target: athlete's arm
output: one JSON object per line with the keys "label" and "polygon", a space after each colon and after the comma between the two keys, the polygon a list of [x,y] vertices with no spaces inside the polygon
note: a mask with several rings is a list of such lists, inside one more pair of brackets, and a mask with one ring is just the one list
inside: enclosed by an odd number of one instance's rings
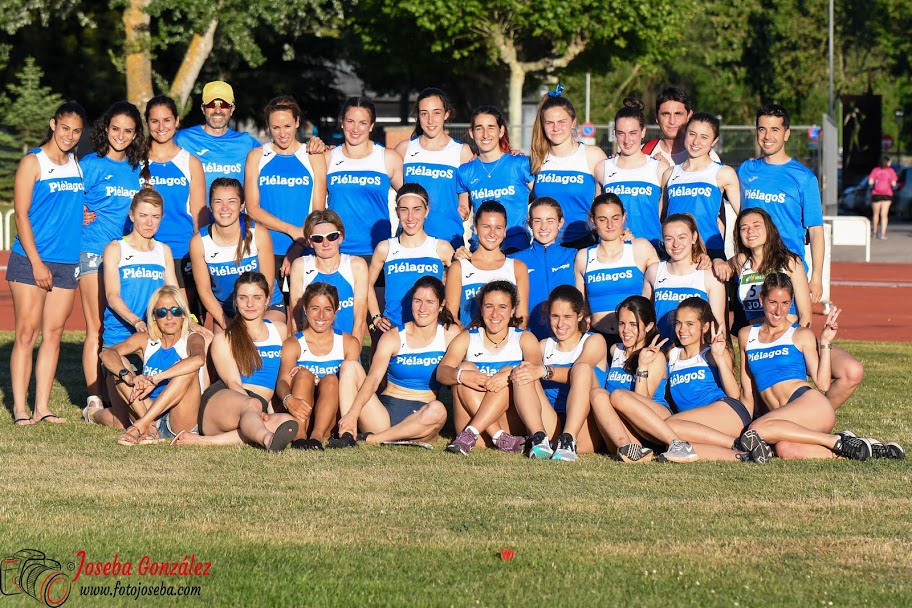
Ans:
{"label": "athlete's arm", "polygon": [[386,376],[391,358],[398,351],[399,341],[399,331],[395,329],[386,333],[380,338],[367,375],[346,413],[345,417],[353,417],[353,421],[356,423],[362,409],[376,392],[381,383]]}
{"label": "athlete's arm", "polygon": [[[281,352],[280,364],[274,396],[294,417],[295,413],[291,410],[296,410],[300,407],[307,407],[302,401],[293,397],[285,397],[291,394],[291,387],[293,379],[292,371],[297,367],[297,362],[300,355],[300,344],[297,337],[292,334],[283,341]],[[288,404],[293,401],[294,403]]]}
{"label": "athlete's arm", "polygon": [[[741,193],[740,184],[736,172],[730,166],[723,166],[720,170],[717,177],[717,182],[720,188],[723,192],[735,214],[739,214],[741,210]],[[724,236],[724,224],[720,223],[720,231],[722,231]]]}
{"label": "athlete's arm", "polygon": [[704,283],[706,287],[708,299],[718,328],[725,330],[727,326],[726,319],[726,300],[727,296],[725,286],[716,279],[711,270],[704,270]]}
{"label": "athlete's arm", "polygon": [[300,321],[302,317],[299,310],[300,303],[299,302],[303,294],[303,289],[304,257],[300,257],[292,263],[290,276],[289,301],[288,313],[289,321],[289,325],[297,331],[301,331]]}
{"label": "athlete's arm", "polygon": [[585,272],[587,249],[582,249],[576,253],[574,264],[574,269],[575,283],[577,288],[584,296],[586,295],[585,280],[584,276]]}
{"label": "athlete's arm", "polygon": [[[444,240],[438,238],[437,249],[437,254],[445,267],[449,267],[455,255],[455,252],[451,244]],[[442,279],[445,284],[446,279],[446,273],[444,272]]]}
{"label": "athlete's arm", "polygon": [[132,386],[132,379],[135,375],[132,371],[132,365],[126,358],[126,356],[143,350],[146,346],[149,336],[145,331],[132,334],[125,340],[107,349],[101,351],[99,357],[101,364],[107,371],[116,376],[120,370],[125,369],[132,373],[129,380]]}
{"label": "athlete's arm", "polygon": [[461,264],[457,263],[452,263],[448,269],[446,274],[445,293],[446,307],[451,313],[457,324],[460,324],[460,309],[462,290],[462,283]]}
{"label": "athlete's arm", "polygon": [[822,276],[823,260],[825,253],[825,246],[823,226],[812,226],[808,228],[810,238],[810,242],[812,262],[812,276],[809,282],[810,295],[812,303],[818,303],[822,296]]}
{"label": "athlete's arm", "polygon": [[366,262],[360,257],[354,256],[350,258],[353,279],[354,305],[353,304],[354,325],[351,333],[359,342],[363,341],[366,323],[366,318],[368,302],[368,291],[373,291],[368,289],[368,270]]}
{"label": "athlete's arm", "polygon": [[392,188],[397,191],[403,186],[403,158],[393,149],[385,149],[385,164],[388,176],[391,182]]}
{"label": "athlete's arm", "polygon": [[191,333],[187,339],[187,357],[176,362],[171,366],[161,372],[150,377],[153,387],[159,384],[163,381],[190,374],[197,374],[205,363],[205,339],[200,333]]}
{"label": "athlete's arm", "polygon": [[176,271],[174,265],[174,259],[170,247],[166,244],[162,243],[164,258],[164,263],[165,267],[164,274],[164,281],[165,285],[178,286],[178,282],[176,276]]}
{"label": "athlete's arm", "polygon": [[807,277],[803,264],[800,259],[796,257],[791,260],[787,272],[792,281],[794,292],[794,300],[798,315],[798,324],[804,327],[810,327],[812,320],[812,307],[810,294]]}
{"label": "athlete's arm", "polygon": [[211,279],[205,259],[202,238],[198,232],[191,238],[189,249],[193,279],[200,300],[203,304],[208,314],[212,316],[214,324],[224,329],[228,324],[220,303],[213,293]]}
{"label": "athlete's arm", "polygon": [[740,376],[741,386],[740,401],[747,407],[750,412],[756,412],[756,405],[754,399],[754,386],[752,374],[747,363],[747,357],[745,347],[752,327],[749,325],[740,330],[738,334],[738,340],[740,355]]}
{"label": "athlete's arm", "polygon": [[661,185],[660,208],[660,220],[664,221],[668,206],[668,182],[671,176],[673,169],[669,167],[662,175],[660,181]]}
{"label": "athlete's arm", "polygon": [[468,192],[463,192],[458,194],[458,210],[461,218],[464,221],[468,220],[471,208],[470,198]]}
{"label": "athlete's arm", "polygon": [[642,296],[652,301],[655,280],[657,275],[658,263],[655,263],[648,266],[644,274],[643,289]]}
{"label": "athlete's arm", "polygon": [[516,281],[518,303],[516,309],[516,316],[523,318],[519,326],[522,330],[528,327],[529,319],[529,294],[530,290],[528,269],[525,263],[519,260],[514,260],[514,270]]}
{"label": "athlete's arm", "polygon": [[269,285],[269,292],[267,295],[267,306],[271,305],[274,294],[272,293],[275,286],[275,261],[273,245],[270,234],[266,228],[258,223],[254,227],[254,238],[258,251],[257,256],[258,260],[259,270],[266,278]]}
{"label": "athlete's arm", "polygon": [[211,357],[219,379],[225,384],[227,388],[245,395],[247,394],[242,384],[240,373],[231,351],[228,341],[226,333],[219,333],[214,338],[210,350]]}
{"label": "athlete's arm", "polygon": [[634,258],[641,270],[644,271],[651,265],[656,264],[660,261],[655,247],[647,240],[643,238],[636,238],[633,240]]}
{"label": "athlete's arm", "polygon": [[[671,172],[669,163],[663,158],[658,158],[658,170],[657,174],[659,178],[661,191],[664,191],[667,180],[670,176]],[[660,196],[658,204],[658,217],[662,218],[664,214],[664,209],[665,201],[664,196]]]}
{"label": "athlete's arm", "polygon": [[[469,343],[469,330],[464,330],[450,343],[445,354],[438,367],[435,378],[442,384],[454,387],[457,383],[457,371],[465,359]],[[461,383],[477,390],[485,390],[482,388],[475,388],[483,385],[487,377],[479,371],[471,369],[465,369],[459,376]],[[467,376],[472,380],[467,382]]]}
{"label": "athlete's arm", "polygon": [[[314,154],[310,156],[310,162],[313,173],[313,186],[311,204],[311,211],[318,210],[323,210],[326,208],[327,190],[327,163],[325,154]],[[303,232],[303,226],[301,228]]]}
{"label": "athlete's arm", "polygon": [[717,369],[720,382],[720,386],[727,396],[736,399],[740,396],[740,388],[734,373],[732,354],[727,347],[727,343],[729,338],[725,328],[720,328],[713,333],[713,341],[711,345],[711,349],[708,355],[708,361]]}
{"label": "athlete's arm", "polygon": [[205,174],[200,160],[190,153],[189,158],[190,181],[189,210],[194,226],[194,233],[198,232],[200,228],[207,225],[209,221],[209,215],[206,202],[207,198]]}
{"label": "athlete's arm", "polygon": [[380,309],[378,298],[376,292],[376,284],[384,269],[384,265],[389,251],[389,242],[385,240],[377,245],[371,258],[371,263],[368,270],[367,311],[369,320],[381,315],[373,323],[374,327],[383,332],[385,332],[392,328],[392,324],[388,318],[383,315],[384,311]]}

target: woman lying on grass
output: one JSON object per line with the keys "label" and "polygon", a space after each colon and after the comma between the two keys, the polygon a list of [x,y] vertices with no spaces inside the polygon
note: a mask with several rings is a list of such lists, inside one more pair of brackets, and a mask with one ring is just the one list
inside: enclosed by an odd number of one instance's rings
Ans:
{"label": "woman lying on grass", "polygon": [[[205,342],[203,336],[190,330],[190,316],[188,303],[180,288],[168,284],[155,290],[148,303],[146,325],[149,330],[132,334],[129,338],[102,352],[100,358],[103,366],[111,376],[115,377],[116,395],[112,395],[114,406],[108,410],[92,402],[82,411],[86,422],[119,428],[130,425],[117,442],[129,446],[174,438],[175,434],[196,427],[201,393],[202,369],[205,362]],[[142,373],[137,375],[127,357],[138,351],[143,351]]]}
{"label": "woman lying on grass", "polygon": [[210,351],[219,379],[202,394],[199,413],[199,434],[182,432],[171,443],[179,445],[199,444],[220,445],[234,445],[246,442],[260,445],[272,452],[282,451],[293,440],[298,430],[298,423],[288,414],[268,413],[278,375],[283,338],[286,330],[284,324],[263,319],[269,304],[270,286],[264,275],[258,272],[243,272],[235,283],[233,300],[237,316],[230,320],[224,332],[215,336]]}

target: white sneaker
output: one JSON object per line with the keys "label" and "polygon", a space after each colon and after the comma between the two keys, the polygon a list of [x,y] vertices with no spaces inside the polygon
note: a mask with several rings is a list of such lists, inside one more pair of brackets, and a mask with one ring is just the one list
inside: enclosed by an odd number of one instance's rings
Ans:
{"label": "white sneaker", "polygon": [[674,439],[666,452],[662,454],[666,461],[680,463],[697,461],[699,457],[690,443],[679,439]]}

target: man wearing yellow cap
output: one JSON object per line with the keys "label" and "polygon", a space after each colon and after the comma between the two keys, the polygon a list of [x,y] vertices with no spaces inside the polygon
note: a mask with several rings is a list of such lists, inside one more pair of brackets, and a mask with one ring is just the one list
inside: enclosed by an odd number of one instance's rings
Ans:
{"label": "man wearing yellow cap", "polygon": [[191,127],[179,131],[175,138],[177,144],[188,150],[201,161],[205,172],[207,195],[212,181],[219,177],[234,177],[243,183],[245,161],[249,151],[261,145],[258,141],[246,132],[241,133],[231,129],[228,125],[235,108],[235,99],[232,87],[224,81],[211,81],[203,89],[201,109],[205,117],[205,124]]}

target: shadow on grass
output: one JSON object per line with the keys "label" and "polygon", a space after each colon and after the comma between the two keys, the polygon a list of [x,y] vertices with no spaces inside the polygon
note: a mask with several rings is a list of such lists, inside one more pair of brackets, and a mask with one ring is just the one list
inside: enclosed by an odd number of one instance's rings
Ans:
{"label": "shadow on grass", "polygon": [[[55,379],[60,386],[52,388],[51,403],[51,409],[57,413],[61,404],[61,398],[55,399],[55,395],[62,389],[67,400],[72,404],[79,404],[84,402],[87,396],[82,367],[82,344],[81,333],[65,334],[60,349],[60,354]],[[12,419],[13,413],[13,397],[8,363],[11,356],[13,345],[13,340],[0,342],[0,359],[6,367],[0,375],[0,390],[3,396],[3,405]],[[35,394],[34,371],[33,367],[33,375],[30,381],[27,402],[30,409],[34,406]],[[33,366],[40,343],[40,338],[33,352]]]}

